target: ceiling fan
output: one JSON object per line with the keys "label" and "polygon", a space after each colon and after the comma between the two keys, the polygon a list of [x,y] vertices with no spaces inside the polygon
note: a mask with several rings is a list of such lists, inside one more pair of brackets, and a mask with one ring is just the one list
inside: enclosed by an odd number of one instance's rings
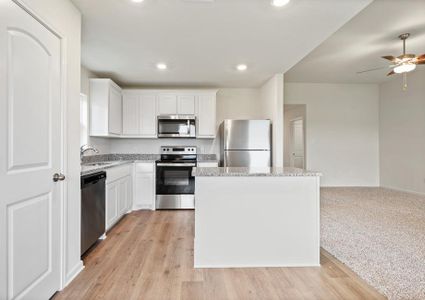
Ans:
{"label": "ceiling fan", "polygon": [[388,55],[389,56],[383,56],[381,57],[393,63],[387,67],[383,67],[371,69],[363,71],[357,72],[359,74],[372,71],[388,68],[393,69],[386,75],[389,76],[396,74],[403,74],[404,80],[403,89],[406,90],[407,88],[407,73],[408,73],[416,69],[417,65],[421,65],[425,64],[425,54],[417,56],[414,54],[406,54],[406,41],[409,37],[411,33],[405,33],[398,36],[403,41],[403,54],[396,57]]}

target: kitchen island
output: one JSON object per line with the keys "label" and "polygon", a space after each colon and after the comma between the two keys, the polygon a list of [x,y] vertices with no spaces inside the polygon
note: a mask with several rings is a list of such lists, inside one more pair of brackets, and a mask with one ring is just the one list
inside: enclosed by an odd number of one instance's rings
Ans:
{"label": "kitchen island", "polygon": [[195,178],[195,219],[194,264],[195,268],[271,267],[285,267],[320,266],[320,173],[293,168],[196,168],[192,171]]}

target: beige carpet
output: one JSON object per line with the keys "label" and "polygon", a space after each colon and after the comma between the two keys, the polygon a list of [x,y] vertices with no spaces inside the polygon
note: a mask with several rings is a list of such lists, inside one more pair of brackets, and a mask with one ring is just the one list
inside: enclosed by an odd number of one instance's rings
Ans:
{"label": "beige carpet", "polygon": [[361,277],[390,299],[425,299],[425,197],[378,188],[324,188],[321,192],[321,241],[322,247],[348,266]]}

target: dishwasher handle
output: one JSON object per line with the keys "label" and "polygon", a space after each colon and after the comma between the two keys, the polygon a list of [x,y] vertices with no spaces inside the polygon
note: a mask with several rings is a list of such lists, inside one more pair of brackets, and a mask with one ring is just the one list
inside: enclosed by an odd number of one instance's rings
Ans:
{"label": "dishwasher handle", "polygon": [[106,172],[102,171],[100,172],[99,172],[87,175],[81,177],[81,188],[85,188],[84,187],[89,185],[98,183],[101,180],[105,181],[106,179]]}

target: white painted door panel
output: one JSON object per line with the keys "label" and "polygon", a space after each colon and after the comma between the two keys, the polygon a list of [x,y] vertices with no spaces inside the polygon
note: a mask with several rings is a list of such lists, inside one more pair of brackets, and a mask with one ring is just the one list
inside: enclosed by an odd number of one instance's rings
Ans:
{"label": "white painted door panel", "polygon": [[197,103],[197,138],[214,138],[216,135],[216,96],[213,94],[207,94],[205,95],[199,95]]}
{"label": "white painted door panel", "polygon": [[139,135],[139,97],[136,95],[124,95],[123,98],[123,135]]}
{"label": "white painted door panel", "polygon": [[112,227],[118,218],[118,200],[119,194],[118,190],[119,186],[119,181],[118,181],[111,183],[106,186],[106,230],[107,230]]}
{"label": "white painted door panel", "polygon": [[1,194],[0,203],[0,299],[49,299],[60,287],[60,227],[62,182],[53,183],[52,174],[61,172],[61,61],[61,40],[40,23],[11,1],[0,1],[0,186]]}
{"label": "white painted door panel", "polygon": [[291,154],[291,167],[301,168],[304,169],[305,165],[304,160],[305,162],[304,153],[304,128],[303,123],[305,122],[301,119],[291,121],[291,143],[290,147],[292,151]]}
{"label": "white painted door panel", "polygon": [[140,135],[144,137],[156,137],[157,116],[156,112],[156,108],[157,100],[156,95],[152,94],[153,95],[141,95],[139,105],[139,127],[140,125],[139,131]]}
{"label": "white painted door panel", "polygon": [[159,115],[177,114],[177,96],[174,94],[160,94],[158,100],[158,109]]}
{"label": "white painted door panel", "polygon": [[178,108],[178,114],[191,115],[195,114],[195,96],[193,95],[179,95],[177,100]]}
{"label": "white painted door panel", "polygon": [[123,215],[127,212],[128,198],[129,198],[128,191],[129,182],[128,178],[130,177],[126,177],[122,179],[121,179],[119,183],[119,189],[118,208],[118,213],[119,217]]}
{"label": "white painted door panel", "polygon": [[122,132],[122,101],[121,92],[117,89],[112,86],[110,86],[109,105],[109,131],[110,133],[120,135]]}

